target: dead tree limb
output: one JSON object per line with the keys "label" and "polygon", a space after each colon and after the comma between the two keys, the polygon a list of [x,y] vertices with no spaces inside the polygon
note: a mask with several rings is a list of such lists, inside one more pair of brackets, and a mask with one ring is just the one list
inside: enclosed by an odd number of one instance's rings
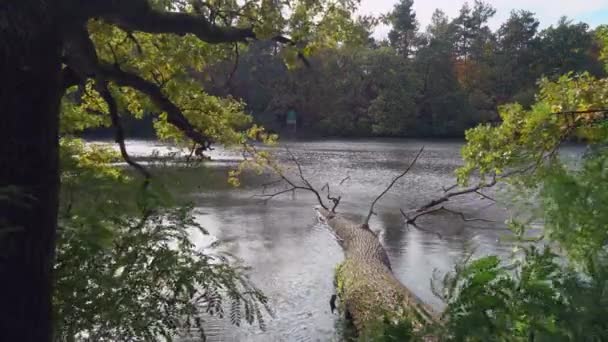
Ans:
{"label": "dead tree limb", "polygon": [[[304,174],[302,166],[296,156],[287,148],[288,160],[295,165],[297,175],[290,178],[277,163],[275,159],[271,158],[265,153],[257,152],[254,146],[245,147],[259,159],[255,162],[269,169],[280,178],[268,183],[270,185],[283,184],[287,187],[273,193],[258,195],[267,201],[279,195],[300,190],[313,192],[317,197],[320,207],[316,209],[321,220],[344,251],[345,261],[337,268],[336,279],[339,284],[337,294],[341,300],[341,309],[351,317],[358,332],[363,333],[388,313],[396,313],[396,318],[410,321],[418,330],[426,325],[438,323],[439,315],[423,302],[393,275],[389,258],[377,235],[369,229],[368,223],[362,224],[349,220],[335,211],[341,199],[331,194],[331,187],[328,182],[318,192]],[[418,160],[425,148],[421,148],[404,172],[394,178],[385,190],[373,202],[370,210],[373,214],[374,205],[393,187],[395,183],[409,172]],[[327,191],[327,197],[333,204],[333,209],[328,209],[320,195],[323,191]],[[245,158],[249,162],[249,155],[245,154]],[[348,177],[339,182],[344,183]]]}
{"label": "dead tree limb", "polygon": [[463,221],[468,222],[478,221],[483,222],[492,223],[496,223],[496,221],[480,218],[467,218],[464,214],[464,213],[456,211],[446,208],[442,206],[440,209],[449,213],[460,216]]}
{"label": "dead tree limb", "polygon": [[[320,206],[326,210],[330,210],[323,200],[319,191],[308,181],[304,175],[301,165],[293,153],[287,148],[286,149],[291,161],[296,165],[301,183],[296,182],[288,177],[275,160],[265,155],[258,152],[255,146],[246,144],[244,147],[246,151],[262,159],[265,167],[269,168],[271,172],[272,172],[279,176],[282,181],[287,185],[287,189],[280,190],[274,193],[257,195],[254,197],[261,197],[266,198],[264,202],[266,203],[275,197],[290,192],[294,193],[299,190],[310,192],[314,194]],[[276,184],[281,183],[276,181],[271,184]],[[246,152],[243,156],[247,159]],[[338,206],[334,203],[334,209]],[[267,186],[267,184],[264,188],[264,193]]]}
{"label": "dead tree limb", "polygon": [[424,212],[431,208],[448,201],[453,197],[459,196],[472,193],[476,193],[482,189],[491,187],[497,184],[497,179],[495,175],[489,183],[485,183],[481,182],[475,186],[456,191],[449,191],[444,195],[436,199],[432,200],[415,210],[415,212]]}
{"label": "dead tree limb", "polygon": [[443,239],[443,236],[438,232],[426,229],[417,225],[415,221],[415,219],[410,219],[405,212],[401,209],[399,210],[406,221],[406,223],[412,226],[421,231],[432,234],[436,235],[439,239]]}
{"label": "dead tree limb", "polygon": [[348,176],[346,177],[340,181],[339,185],[341,186],[342,185],[347,181],[351,179],[351,178],[352,177]]}
{"label": "dead tree limb", "polygon": [[498,202],[495,199],[483,193],[479,190],[474,192],[476,193],[482,197],[493,202]]}
{"label": "dead tree limb", "polygon": [[449,209],[443,206],[436,208],[425,211],[412,216],[407,215],[401,208],[400,210],[402,215],[405,219],[407,224],[413,225],[417,228],[420,227],[416,224],[416,220],[421,217],[424,216],[442,211],[444,211],[461,217],[462,220],[466,222],[478,221],[492,223],[496,223],[496,221],[480,218],[467,218],[464,213]]}
{"label": "dead tree limb", "polygon": [[331,212],[335,213],[335,210],[339,204],[341,200],[341,196],[335,197],[331,195],[331,192],[329,183],[326,183],[324,187],[320,190],[322,191],[326,189],[327,191],[327,199],[331,201],[333,204],[333,208],[332,206]]}
{"label": "dead tree limb", "polygon": [[374,208],[376,204],[384,195],[390,191],[392,187],[396,184],[396,182],[407,174],[415,164],[424,150],[423,146],[418,152],[415,157],[410,163],[408,167],[400,174],[394,178],[388,186],[380,195],[375,198],[371,205],[367,216],[364,222],[364,225],[368,226],[371,218],[375,213]]}
{"label": "dead tree limb", "polygon": [[445,194],[428,202],[416,209],[410,211],[408,216],[420,213],[427,214],[434,211],[429,211],[429,210],[452,199],[452,198],[474,193],[479,195],[493,202],[497,202],[494,198],[482,193],[481,190],[492,187],[504,180],[516,175],[526,174],[538,168],[542,161],[552,157],[554,154],[553,150],[547,154],[543,154],[540,158],[540,162],[533,163],[525,167],[507,172],[499,176],[495,174],[492,177],[491,181],[487,183],[483,181],[474,186],[458,190],[450,191],[458,186],[452,186],[443,189]]}

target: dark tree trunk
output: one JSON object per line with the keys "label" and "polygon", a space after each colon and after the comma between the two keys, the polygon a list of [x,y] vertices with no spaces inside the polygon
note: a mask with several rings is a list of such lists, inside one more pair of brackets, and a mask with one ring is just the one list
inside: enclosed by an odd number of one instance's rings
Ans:
{"label": "dark tree trunk", "polygon": [[54,23],[52,9],[56,2],[39,0],[0,1],[0,114],[0,341],[52,341],[52,278],[59,192],[58,145],[59,102],[61,94],[60,77],[61,59],[61,44],[58,32],[59,28]]}

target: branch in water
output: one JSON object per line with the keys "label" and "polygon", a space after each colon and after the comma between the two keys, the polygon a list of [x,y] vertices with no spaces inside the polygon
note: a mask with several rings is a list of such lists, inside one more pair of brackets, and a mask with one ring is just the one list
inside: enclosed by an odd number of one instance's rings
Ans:
{"label": "branch in water", "polygon": [[440,233],[421,228],[421,227],[416,224],[417,219],[424,216],[443,211],[459,216],[463,221],[467,222],[478,221],[492,223],[497,223],[496,221],[480,218],[467,218],[464,213],[452,210],[441,206],[441,207],[433,209],[421,213],[415,214],[417,215],[411,217],[405,213],[401,208],[400,211],[405,220],[408,225],[411,225],[420,230],[430,233],[436,234],[441,239],[442,237]]}

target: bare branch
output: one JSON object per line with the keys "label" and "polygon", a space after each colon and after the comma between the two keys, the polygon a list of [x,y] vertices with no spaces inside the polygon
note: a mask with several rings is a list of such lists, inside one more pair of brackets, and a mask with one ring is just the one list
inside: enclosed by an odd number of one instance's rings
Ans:
{"label": "bare branch", "polygon": [[497,178],[493,177],[492,181],[488,183],[484,183],[482,182],[475,186],[468,188],[463,189],[458,191],[448,192],[443,196],[436,199],[432,200],[424,205],[415,210],[415,212],[424,212],[433,207],[442,203],[449,201],[453,197],[471,193],[475,193],[482,189],[494,186],[497,182]]}
{"label": "bare branch", "polygon": [[428,210],[417,214],[413,216],[409,216],[401,208],[400,211],[406,222],[406,224],[411,225],[420,230],[438,235],[441,239],[442,236],[439,233],[421,228],[421,227],[416,224],[417,219],[421,217],[443,211],[459,216],[463,221],[468,222],[478,221],[490,223],[497,223],[496,221],[480,218],[467,218],[464,213],[452,210],[442,206],[441,207]]}
{"label": "bare branch", "polygon": [[348,176],[346,177],[340,181],[339,185],[341,186],[342,184],[351,179],[351,178],[352,177]]}
{"label": "bare branch", "polygon": [[189,163],[192,158],[194,155],[197,145],[197,144],[198,143],[194,142],[187,157],[186,158],[186,163]]}
{"label": "bare branch", "polygon": [[238,69],[239,63],[240,58],[239,47],[238,43],[234,43],[234,47],[235,59],[233,67],[228,77],[224,86],[224,88],[225,88],[229,89],[231,85],[233,79]]}
{"label": "bare branch", "polygon": [[307,190],[306,188],[300,187],[289,187],[291,188],[284,189],[271,194],[268,194],[254,195],[254,197],[258,197],[265,198],[264,202],[265,204],[272,199],[277,196],[279,196],[286,193],[292,192],[292,193],[299,189],[303,190]]}
{"label": "bare branch", "polygon": [[526,174],[537,169],[542,161],[552,157],[554,153],[552,150],[550,153],[541,155],[538,162],[529,165],[520,169],[516,169],[505,173],[499,176],[493,175],[491,181],[487,183],[481,182],[474,186],[456,191],[445,191],[446,190],[456,188],[453,186],[444,190],[445,194],[442,196],[432,200],[417,209],[410,211],[412,213],[421,213],[426,212],[430,209],[449,200],[454,197],[475,193],[491,201],[496,202],[495,199],[482,193],[481,190],[495,186],[498,182],[513,176]]}
{"label": "bare branch", "polygon": [[419,226],[415,223],[415,219],[412,220],[401,208],[400,211],[402,215],[405,219],[407,224],[408,224],[416,228],[417,229],[427,233],[433,234],[438,236],[439,239],[443,239],[443,236],[438,232],[437,232],[423,228]]}
{"label": "bare branch", "polygon": [[410,163],[408,167],[399,175],[395,177],[385,190],[377,197],[375,199],[372,203],[368,214],[364,223],[364,225],[368,225],[371,218],[374,213],[374,208],[377,202],[394,186],[397,181],[406,175],[415,164],[424,150],[423,146],[418,152],[414,159]]}
{"label": "bare branch", "polygon": [[482,222],[493,223],[497,223],[496,221],[480,218],[467,218],[464,214],[464,213],[452,210],[449,209],[442,206],[440,209],[441,210],[445,211],[452,214],[457,215],[461,217],[463,221],[468,222],[478,221]]}
{"label": "bare branch", "polygon": [[310,186],[311,186],[304,176],[303,173],[301,166],[299,162],[295,156],[289,149],[288,147],[285,147],[285,149],[290,157],[291,160],[297,167],[300,179],[302,180],[305,185]]}
{"label": "bare branch", "polygon": [[484,198],[493,202],[498,202],[495,199],[483,193],[479,190],[474,192],[476,193]]}
{"label": "bare branch", "polygon": [[445,193],[446,192],[450,191],[458,187],[458,183],[454,184],[448,187],[442,187],[442,189]]}
{"label": "bare branch", "polygon": [[268,187],[273,186],[279,184],[284,181],[282,179],[278,179],[280,180],[277,180],[269,182],[262,184],[263,189],[262,190],[262,194],[266,194],[265,193]]}
{"label": "bare branch", "polygon": [[335,213],[335,209],[337,208],[340,203],[342,197],[341,196],[335,197],[331,196],[331,192],[329,183],[326,183],[324,187],[320,190],[322,191],[326,189],[327,191],[327,199],[331,201],[333,204],[333,206],[331,210],[332,213]]}
{"label": "bare branch", "polygon": [[329,210],[326,204],[324,203],[320,194],[304,176],[300,163],[290,150],[286,149],[290,156],[291,161],[297,166],[299,176],[303,185],[299,185],[288,177],[284,173],[275,161],[257,152],[256,148],[251,145],[245,145],[245,150],[251,150],[253,154],[263,158],[267,165],[266,165],[270,170],[278,175],[289,187],[288,189],[277,192],[273,194],[256,196],[257,197],[266,197],[267,199],[265,202],[279,195],[289,192],[294,192],[297,190],[309,191],[315,195],[320,206],[326,210]]}

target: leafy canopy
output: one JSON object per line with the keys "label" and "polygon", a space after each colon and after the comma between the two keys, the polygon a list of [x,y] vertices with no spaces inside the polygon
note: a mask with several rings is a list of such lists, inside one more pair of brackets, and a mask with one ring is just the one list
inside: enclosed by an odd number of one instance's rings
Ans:
{"label": "leafy canopy", "polygon": [[[536,103],[528,109],[517,103],[500,107],[502,123],[496,126],[484,125],[467,131],[467,143],[463,150],[464,166],[457,171],[460,183],[464,184],[478,177],[504,180],[512,186],[511,190],[523,196],[532,196],[530,203],[538,209],[533,219],[542,221],[541,235],[531,239],[534,234],[527,223],[519,222],[516,216],[510,223],[518,247],[511,260],[502,262],[494,255],[472,261],[466,260],[444,279],[444,290],[441,295],[449,305],[445,312],[446,324],[443,331],[446,339],[462,341],[599,341],[607,339],[608,328],[602,319],[606,314],[608,277],[607,273],[608,219],[605,209],[608,205],[608,173],[606,79],[598,79],[587,74],[569,73],[554,81],[541,79]],[[574,158],[561,150],[563,144],[574,139],[585,141],[586,151]],[[605,28],[599,28],[597,37],[607,43]]]}
{"label": "leafy canopy", "polygon": [[[197,222],[192,208],[177,190],[181,179],[162,175],[181,168],[173,164],[148,167],[153,178],[142,183],[141,176],[117,164],[128,155],[128,149],[120,155],[112,149],[99,145],[86,143],[76,137],[84,131],[112,126],[120,132],[120,123],[127,116],[137,119],[153,116],[155,133],[160,139],[190,146],[195,132],[211,142],[232,146],[244,145],[253,139],[271,143],[276,137],[268,134],[246,113],[244,103],[232,97],[215,96],[203,89],[202,82],[210,66],[237,57],[239,50],[248,48],[244,40],[226,44],[210,44],[191,34],[149,33],[129,29],[103,19],[90,19],[85,28],[93,50],[79,56],[93,59],[96,77],[69,87],[61,103],[61,196],[54,299],[56,340],[170,340],[190,328],[204,336],[205,319],[211,315],[223,316],[228,313],[233,324],[257,322],[264,329],[264,312],[271,312],[264,295],[247,280],[244,268],[228,256],[202,249],[193,243],[193,235],[207,233]],[[253,27],[256,39],[265,40],[284,34],[291,38],[283,45],[277,45],[286,61],[293,64],[311,54],[320,46],[332,46],[357,41],[359,25],[353,15],[358,2],[346,0],[292,1],[212,1],[150,0],[151,9],[162,13],[187,13],[204,17],[210,24],[220,29]],[[180,171],[202,175],[204,168],[197,167]]]}

